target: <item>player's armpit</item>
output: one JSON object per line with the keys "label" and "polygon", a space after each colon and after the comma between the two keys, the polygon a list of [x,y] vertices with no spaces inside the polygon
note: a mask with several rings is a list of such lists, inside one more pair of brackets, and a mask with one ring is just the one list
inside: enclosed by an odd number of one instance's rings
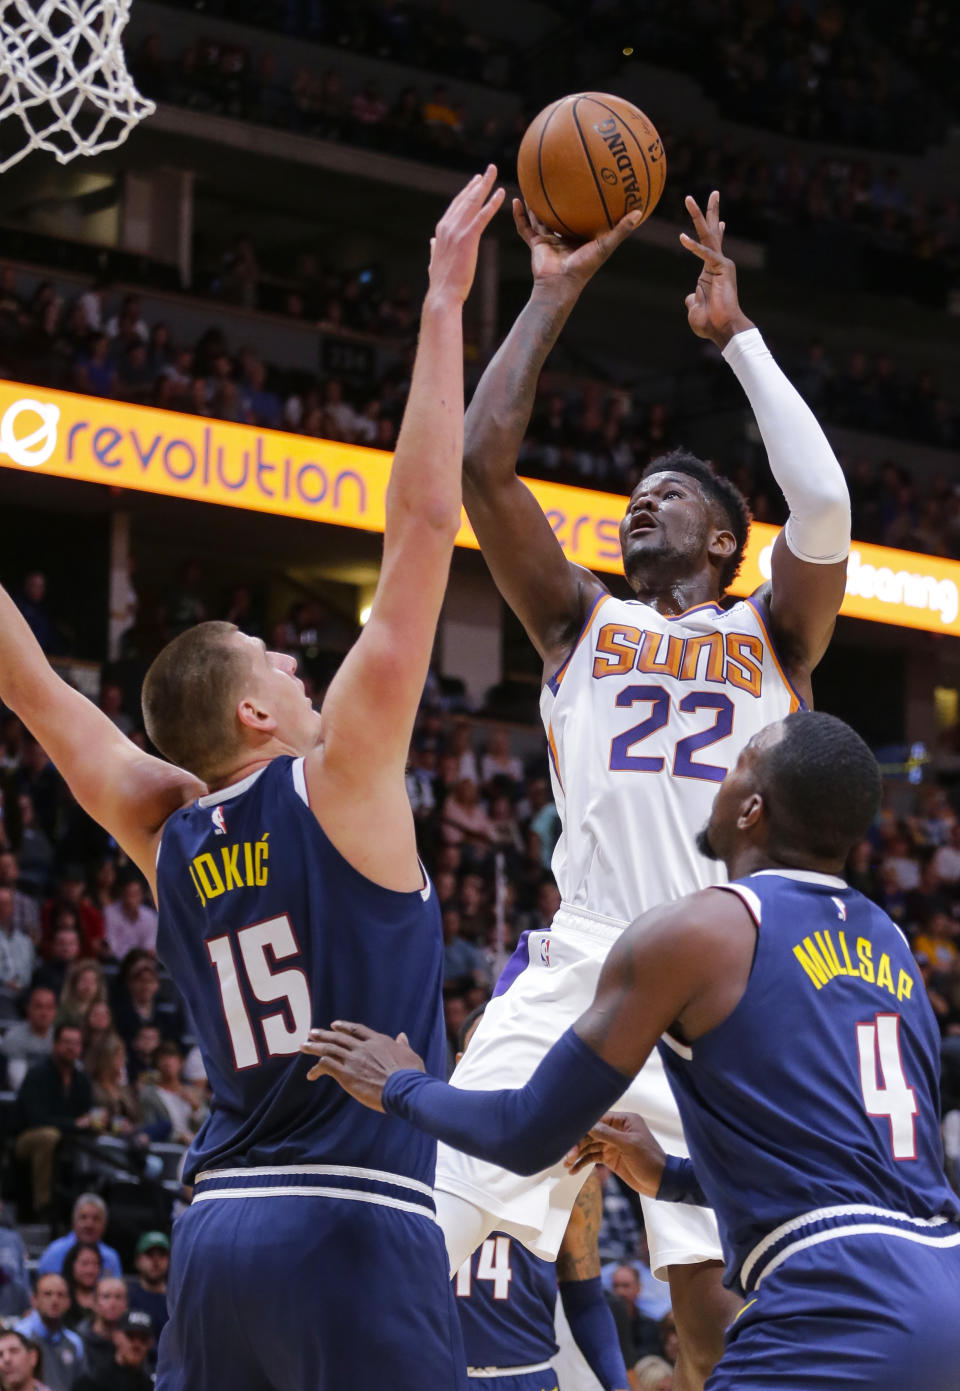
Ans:
{"label": "player's armpit", "polygon": [[784,529],[778,536],[773,548],[771,583],[762,590],[769,614],[771,633],[788,674],[808,705],[812,705],[811,673],[822,658],[832,638],[846,586],[847,559],[831,564],[817,564],[803,560],[790,549]]}

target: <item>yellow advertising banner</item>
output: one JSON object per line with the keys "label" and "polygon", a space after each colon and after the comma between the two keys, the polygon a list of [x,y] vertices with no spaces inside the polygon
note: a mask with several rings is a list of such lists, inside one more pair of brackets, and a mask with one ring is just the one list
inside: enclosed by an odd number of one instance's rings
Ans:
{"label": "yellow advertising banner", "polygon": [[[381,451],[79,395],[0,381],[0,466],[31,474],[44,474],[381,532],[391,456]],[[901,626],[960,636],[960,562],[854,542],[843,614]],[[621,567],[618,528],[627,500],[621,496],[531,479],[530,486],[570,559],[599,572],[618,573]],[[732,590],[746,595],[768,578],[775,528],[755,522],[742,569]],[[465,519],[457,543],[475,549],[477,542]]]}

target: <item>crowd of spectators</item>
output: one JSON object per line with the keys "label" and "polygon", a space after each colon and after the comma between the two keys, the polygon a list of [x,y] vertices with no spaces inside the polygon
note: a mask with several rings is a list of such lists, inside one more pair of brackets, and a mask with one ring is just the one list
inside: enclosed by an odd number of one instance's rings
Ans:
{"label": "crowd of spectators", "polygon": [[[671,174],[660,213],[684,222],[683,197],[688,193],[705,196],[714,186],[723,189],[726,221],[740,235],[768,243],[787,229],[819,229],[837,256],[836,238],[845,237],[848,259],[856,257],[862,288],[907,295],[941,308],[950,289],[960,283],[960,201],[948,192],[935,199],[905,190],[897,165],[850,157],[814,158],[798,143],[779,161],[757,144],[748,145],[702,130],[675,132],[663,130]],[[524,109],[508,119],[474,113],[441,83],[426,93],[409,85],[390,103],[371,80],[350,93],[338,67],[315,72],[302,65],[288,84],[279,83],[271,55],[261,54],[256,72],[250,52],[209,40],[185,49],[176,65],[164,57],[160,36],[152,34],[144,43],[135,71],[139,85],[151,97],[196,109],[250,119],[305,134],[473,170],[493,159],[504,172],[515,168],[519,141],[534,112]],[[869,102],[850,102],[850,110],[861,116],[878,109]],[[823,138],[841,139],[841,131],[826,129]],[[825,251],[821,258],[826,272],[830,260]]]}
{"label": "crowd of spectators", "polygon": [[[0,269],[0,371],[12,378],[226,420],[385,449],[393,449],[406,396],[416,315],[408,288],[400,287],[391,298],[377,297],[356,275],[322,270],[312,256],[303,257],[299,267],[300,305],[322,305],[329,326],[389,335],[384,371],[361,382],[272,369],[251,346],[231,347],[220,327],[209,327],[194,344],[176,344],[166,322],[146,323],[138,294],[119,295],[109,284],[98,281],[71,303],[62,301],[51,282],[41,282],[28,301],[18,293],[12,267]],[[683,407],[694,380],[704,409],[738,409],[742,404],[718,356],[707,349],[665,395],[650,398],[595,381],[558,391],[547,376],[519,462],[525,474],[627,494],[651,458],[687,440],[690,421]],[[956,452],[960,438],[960,415],[929,368],[907,375],[890,354],[851,353],[845,362],[835,362],[822,342],[815,341],[784,364],[807,400],[823,421]],[[897,452],[879,467],[855,458],[844,460],[853,496],[857,538],[935,554],[960,557],[960,493],[948,472],[921,488]],[[738,459],[732,467],[759,520],[781,522],[781,500],[761,459],[755,467]],[[240,292],[245,281],[235,266],[256,259],[243,242],[229,255],[214,288],[227,299]]]}

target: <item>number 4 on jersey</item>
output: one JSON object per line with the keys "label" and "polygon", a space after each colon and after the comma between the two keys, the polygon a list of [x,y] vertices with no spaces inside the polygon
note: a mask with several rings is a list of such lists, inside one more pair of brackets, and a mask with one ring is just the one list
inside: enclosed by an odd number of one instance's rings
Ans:
{"label": "number 4 on jersey", "polygon": [[889,1119],[892,1151],[895,1160],[916,1159],[916,1118],[918,1106],[913,1088],[908,1084],[903,1071],[899,1040],[900,1016],[896,1014],[878,1014],[873,1023],[861,1023],[856,1025],[861,1085],[867,1115]]}
{"label": "number 4 on jersey", "polygon": [[[308,982],[302,970],[295,967],[275,972],[270,964],[299,954],[299,949],[288,915],[283,915],[240,929],[236,934],[236,944],[249,989],[260,1003],[282,1002],[284,1008],[262,1017],[260,1023],[267,1057],[296,1055],[311,1026],[312,1010]],[[249,1016],[234,947],[229,933],[206,942],[208,954],[216,972],[224,1015],[230,1037],[236,1069],[241,1070],[259,1065],[261,1057],[253,1022]]]}

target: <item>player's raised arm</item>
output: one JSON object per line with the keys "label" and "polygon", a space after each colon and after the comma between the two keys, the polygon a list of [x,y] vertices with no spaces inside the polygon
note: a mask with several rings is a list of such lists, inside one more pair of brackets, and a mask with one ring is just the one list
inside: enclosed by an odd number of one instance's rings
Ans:
{"label": "player's raised arm", "polygon": [[[405,799],[402,776],[418,704],[423,690],[461,514],[461,465],[464,413],[462,311],[474,277],[480,236],[502,201],[503,191],[492,192],[497,170],[491,164],[484,175],[475,177],[455,198],[436,227],[410,392],[397,444],[387,492],[383,561],[368,623],[332,682],[322,709],[322,744],[307,758],[306,771],[311,801],[321,818],[324,805],[357,809],[366,798],[364,835],[369,843],[371,829],[381,823],[383,794]],[[353,861],[352,842],[338,845]]]}
{"label": "player's raised arm", "polygon": [[0,588],[0,699],[14,711],[48,754],[82,808],[113,836],[154,886],[157,834],[168,816],[207,788],[191,774],[144,752],[118,730],[112,721],[87,698],[67,684],[51,667],[31,630],[6,591]]}
{"label": "player's raised arm", "polygon": [[514,200],[513,211],[518,231],[531,249],[534,283],[530,299],[484,373],[468,409],[465,424],[464,499],[468,515],[495,583],[522,623],[544,661],[552,668],[563,660],[602,585],[590,572],[568,562],[539,504],[515,471],[519,452],[530,421],[540,372],[586,282],[642,219],[639,214],[629,214],[605,236],[583,245],[570,244],[532,221],[520,200]]}
{"label": "player's raised arm", "polygon": [[773,549],[772,580],[762,595],[768,606],[773,632],[793,681],[809,697],[811,673],[828,646],[844,594],[850,538],[850,500],[845,478],[831,447],[811,410],[776,364],[754,324],[740,311],[734,262],[722,252],[723,223],[719,215],[719,193],[712,192],[704,215],[691,197],[686,200],[696,236],[681,235],[684,246],[704,262],[695,291],[685,300],[692,331],[716,343],[741,383],[753,409],[774,477],[789,505],[790,516]]}
{"label": "player's raised arm", "polygon": [[661,1035],[679,1024],[690,1039],[721,1023],[739,1000],[748,978],[756,940],[755,930],[743,903],[733,896],[708,890],[646,913],[616,941],[605,961],[592,1004],[550,1050],[523,1089],[469,1092],[428,1077],[402,1035],[395,1041],[360,1024],[336,1021],[330,1029],[313,1029],[303,1051],[319,1059],[308,1076],[331,1075],[362,1104],[401,1117],[449,1145],[522,1174],[533,1174],[554,1164],[612,1107],[650,1055]]}

